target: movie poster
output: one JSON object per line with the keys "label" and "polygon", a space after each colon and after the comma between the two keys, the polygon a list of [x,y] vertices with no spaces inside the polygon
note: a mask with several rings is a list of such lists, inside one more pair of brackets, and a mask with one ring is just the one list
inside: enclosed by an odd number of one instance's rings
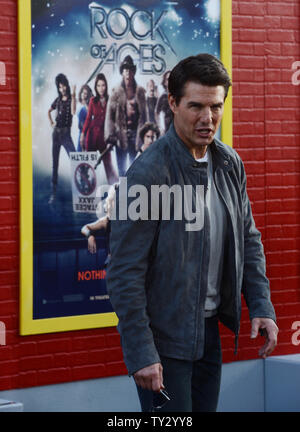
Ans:
{"label": "movie poster", "polygon": [[152,144],[140,133],[144,125],[150,123],[154,139],[166,132],[172,119],[167,101],[167,83],[169,72],[181,58],[201,52],[207,52],[220,57],[220,0],[165,1],[161,0],[98,0],[31,0],[31,103],[33,199],[33,320],[113,312],[106,290],[106,264],[109,257],[109,230],[103,221],[106,217],[105,206],[107,195],[144,147]]}

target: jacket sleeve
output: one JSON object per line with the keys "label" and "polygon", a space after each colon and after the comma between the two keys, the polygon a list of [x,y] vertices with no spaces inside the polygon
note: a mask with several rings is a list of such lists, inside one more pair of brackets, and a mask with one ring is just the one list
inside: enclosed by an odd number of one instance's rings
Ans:
{"label": "jacket sleeve", "polygon": [[243,204],[244,224],[244,267],[242,291],[249,311],[250,320],[256,317],[270,318],[276,321],[275,311],[271,301],[270,294],[269,280],[266,275],[266,264],[264,250],[260,233],[256,227],[253,217],[251,207],[246,188],[246,176],[243,164],[241,161],[241,188]]}
{"label": "jacket sleeve", "polygon": [[[132,186],[140,185],[148,191],[149,198],[151,182],[148,175],[138,175],[133,168],[140,160],[136,160],[126,174],[127,188],[124,180],[120,182],[116,195],[116,214],[111,221],[111,229],[110,242],[111,258],[107,273],[107,290],[113,307],[119,319],[118,328],[121,338],[124,360],[130,375],[142,368],[161,361],[156,349],[147,311],[147,304],[145,283],[148,266],[148,259],[154,240],[159,221],[138,219],[133,221],[132,215],[124,220],[120,212],[125,210],[129,212],[135,198],[125,196]],[[150,215],[150,207],[147,202],[142,203],[147,206]],[[144,174],[148,169],[144,168]],[[127,206],[125,201],[127,198]]]}

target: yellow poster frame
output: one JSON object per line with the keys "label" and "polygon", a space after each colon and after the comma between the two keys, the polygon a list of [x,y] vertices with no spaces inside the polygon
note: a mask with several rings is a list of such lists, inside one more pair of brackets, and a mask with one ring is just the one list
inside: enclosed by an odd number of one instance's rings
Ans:
{"label": "yellow poster frame", "polygon": [[[104,313],[40,319],[33,319],[33,207],[32,154],[31,97],[31,0],[18,0],[18,45],[19,67],[19,122],[20,144],[20,263],[20,334],[24,335],[49,333],[107,327],[114,327],[119,322],[115,313]],[[221,0],[221,58],[231,77],[232,67],[232,40],[231,36],[232,28],[232,9],[231,0]],[[232,94],[230,89],[227,99],[222,125],[221,139],[232,147]]]}

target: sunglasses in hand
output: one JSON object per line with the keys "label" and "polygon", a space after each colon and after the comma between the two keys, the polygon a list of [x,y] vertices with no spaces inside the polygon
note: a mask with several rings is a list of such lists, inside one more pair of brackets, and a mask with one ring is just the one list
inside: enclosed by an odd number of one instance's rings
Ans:
{"label": "sunglasses in hand", "polygon": [[159,392],[153,394],[153,405],[151,410],[152,412],[156,410],[162,409],[166,404],[168,402],[171,400],[170,397],[166,391],[161,389]]}

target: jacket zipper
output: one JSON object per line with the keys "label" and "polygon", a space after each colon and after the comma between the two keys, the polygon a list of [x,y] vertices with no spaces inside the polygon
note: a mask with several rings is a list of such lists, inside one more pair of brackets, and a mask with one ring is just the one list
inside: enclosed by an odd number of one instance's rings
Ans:
{"label": "jacket zipper", "polygon": [[[197,358],[199,330],[199,315],[203,320],[204,312],[204,305],[201,301],[201,297],[203,293],[204,303],[206,297],[207,291],[207,280],[204,287],[204,292],[202,292],[202,288],[201,283],[203,280],[203,262],[204,256],[203,252],[204,248],[204,238],[205,234],[203,230],[203,241],[201,241],[201,262],[199,259],[199,269],[198,276],[199,274],[198,283],[198,287],[196,307],[196,313],[195,320],[196,324],[195,328],[196,328],[195,332],[194,347],[193,358],[195,359]],[[205,191],[204,212],[207,207],[206,202],[206,193]],[[207,183],[206,188],[208,184],[208,176],[207,178]],[[199,312],[203,312],[202,314]],[[203,325],[201,328],[203,329]],[[207,213],[208,216],[208,210]]]}
{"label": "jacket zipper", "polygon": [[[236,356],[238,347],[239,329],[238,311],[237,304],[237,293],[236,280],[235,278],[234,295],[234,309],[235,317],[234,315],[235,324],[234,322],[235,332],[234,353]],[[234,239],[234,232],[232,219],[228,206],[224,197],[219,187],[217,179],[217,170],[221,168],[217,167],[214,174],[216,188],[221,198],[222,199],[226,209],[226,211],[229,217],[231,228],[230,226],[231,230],[233,241]],[[232,242],[234,249],[235,276],[237,272],[236,269],[235,257],[236,255],[236,250],[234,241]]]}

